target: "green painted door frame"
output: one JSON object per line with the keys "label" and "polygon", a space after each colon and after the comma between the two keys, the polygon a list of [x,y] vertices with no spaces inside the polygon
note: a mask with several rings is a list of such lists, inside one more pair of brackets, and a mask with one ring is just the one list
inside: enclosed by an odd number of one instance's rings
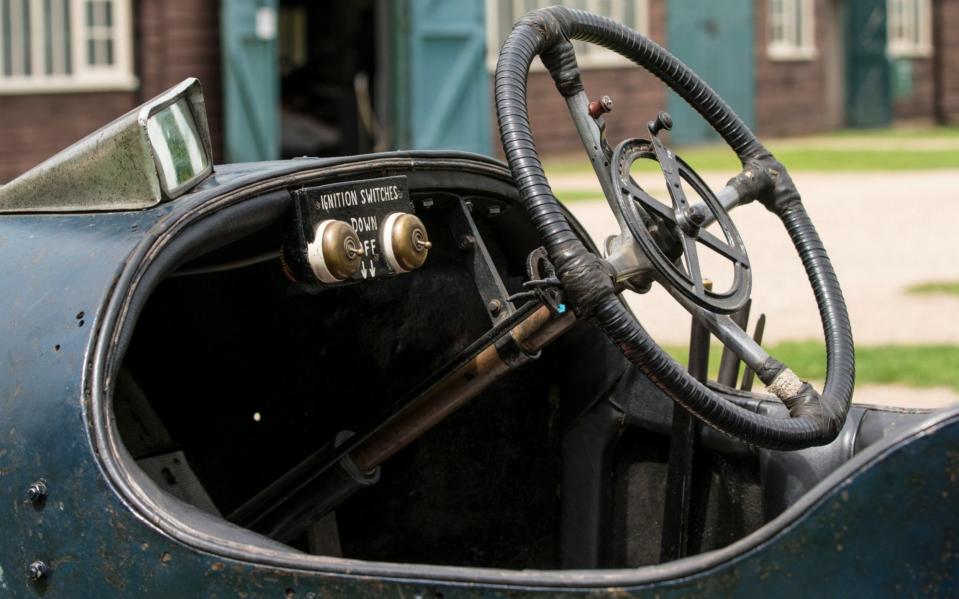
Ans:
{"label": "green painted door frame", "polygon": [[[667,0],[667,48],[696,72],[724,99],[747,125],[754,129],[755,121],[755,60],[753,48],[754,34],[754,0]],[[672,143],[686,144],[719,139],[710,126],[675,93],[669,92],[667,107],[675,124],[670,136]]]}
{"label": "green painted door frame", "polygon": [[227,0],[221,3],[220,18],[224,123],[224,152],[226,163],[274,160],[279,157],[280,142],[279,105],[280,92],[276,41],[278,0]]}
{"label": "green painted door frame", "polygon": [[490,77],[485,65],[486,48],[485,35],[485,4],[483,0],[397,0],[391,4],[393,24],[391,93],[393,104],[392,116],[395,147],[406,149],[454,149],[488,154],[491,150],[491,96]]}

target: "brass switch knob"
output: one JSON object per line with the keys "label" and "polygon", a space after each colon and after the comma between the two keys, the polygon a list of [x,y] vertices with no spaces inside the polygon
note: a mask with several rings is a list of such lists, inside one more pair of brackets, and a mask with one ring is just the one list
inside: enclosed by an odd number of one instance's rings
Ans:
{"label": "brass switch knob", "polygon": [[331,219],[323,221],[317,225],[314,240],[307,245],[307,255],[312,271],[320,281],[327,283],[333,283],[345,280],[352,276],[359,270],[364,250],[355,230],[345,222]]}
{"label": "brass switch knob", "polygon": [[428,238],[425,227],[421,220],[412,214],[397,212],[387,216],[382,225],[380,242],[384,257],[388,265],[395,271],[399,273],[406,272],[419,268],[425,262],[429,249],[432,245]]}

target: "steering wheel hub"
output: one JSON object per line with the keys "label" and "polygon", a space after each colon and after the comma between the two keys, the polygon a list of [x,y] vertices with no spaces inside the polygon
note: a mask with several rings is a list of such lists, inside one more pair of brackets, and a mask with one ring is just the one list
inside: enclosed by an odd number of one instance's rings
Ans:
{"label": "steering wheel hub", "polygon": [[[731,313],[737,311],[747,302],[751,292],[751,270],[745,246],[729,214],[699,175],[653,136],[653,140],[629,139],[621,142],[613,153],[610,176],[616,187],[615,207],[628,227],[630,234],[657,272],[657,277],[662,283],[701,307],[716,313]],[[631,166],[641,158],[657,162],[662,170],[671,202],[669,206],[654,197],[642,188],[631,175]],[[699,256],[701,247],[720,256],[732,265],[734,279],[727,290],[711,290],[705,285]],[[712,214],[722,235],[722,239],[703,228],[706,211]],[[685,193],[683,183],[696,193],[706,210],[696,209],[690,205]],[[674,244],[663,244],[662,228],[670,231],[668,237],[677,239],[682,252],[679,260],[675,255]]]}

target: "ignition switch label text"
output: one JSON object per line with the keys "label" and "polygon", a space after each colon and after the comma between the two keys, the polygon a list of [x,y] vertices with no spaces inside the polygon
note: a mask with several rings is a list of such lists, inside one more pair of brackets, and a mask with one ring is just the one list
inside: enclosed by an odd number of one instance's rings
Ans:
{"label": "ignition switch label text", "polygon": [[402,194],[398,185],[384,185],[386,186],[362,187],[326,193],[321,194],[317,201],[317,209],[329,210],[388,202],[402,199]]}
{"label": "ignition switch label text", "polygon": [[309,214],[307,231],[312,232],[320,221],[331,219],[342,221],[350,225],[356,232],[364,251],[359,271],[352,277],[359,280],[376,278],[382,275],[395,274],[381,254],[379,235],[383,221],[389,214],[397,212],[414,213],[409,194],[409,187],[405,176],[391,176],[381,178],[352,181],[296,190],[295,194]]}

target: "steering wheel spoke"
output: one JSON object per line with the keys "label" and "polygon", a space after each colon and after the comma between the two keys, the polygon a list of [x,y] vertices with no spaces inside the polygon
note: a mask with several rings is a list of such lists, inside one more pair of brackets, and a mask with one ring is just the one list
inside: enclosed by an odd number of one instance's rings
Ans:
{"label": "steering wheel spoke", "polygon": [[695,295],[701,298],[705,299],[705,288],[697,249],[696,248],[696,240],[680,232],[680,236],[684,250],[683,256],[689,280],[692,285],[692,290]]}
{"label": "steering wheel spoke", "polygon": [[650,213],[657,215],[671,225],[676,227],[677,223],[674,209],[667,206],[640,188],[631,180],[627,186],[628,193],[645,209]]}
{"label": "steering wheel spoke", "polygon": [[705,246],[734,263],[747,267],[749,266],[748,256],[743,252],[720,239],[704,229],[700,229],[696,239]]}
{"label": "steering wheel spoke", "polygon": [[695,318],[701,322],[722,344],[734,352],[747,366],[755,371],[761,368],[770,356],[759,344],[728,315],[716,314],[704,309],[693,303],[686,298],[673,293],[673,297]]}

